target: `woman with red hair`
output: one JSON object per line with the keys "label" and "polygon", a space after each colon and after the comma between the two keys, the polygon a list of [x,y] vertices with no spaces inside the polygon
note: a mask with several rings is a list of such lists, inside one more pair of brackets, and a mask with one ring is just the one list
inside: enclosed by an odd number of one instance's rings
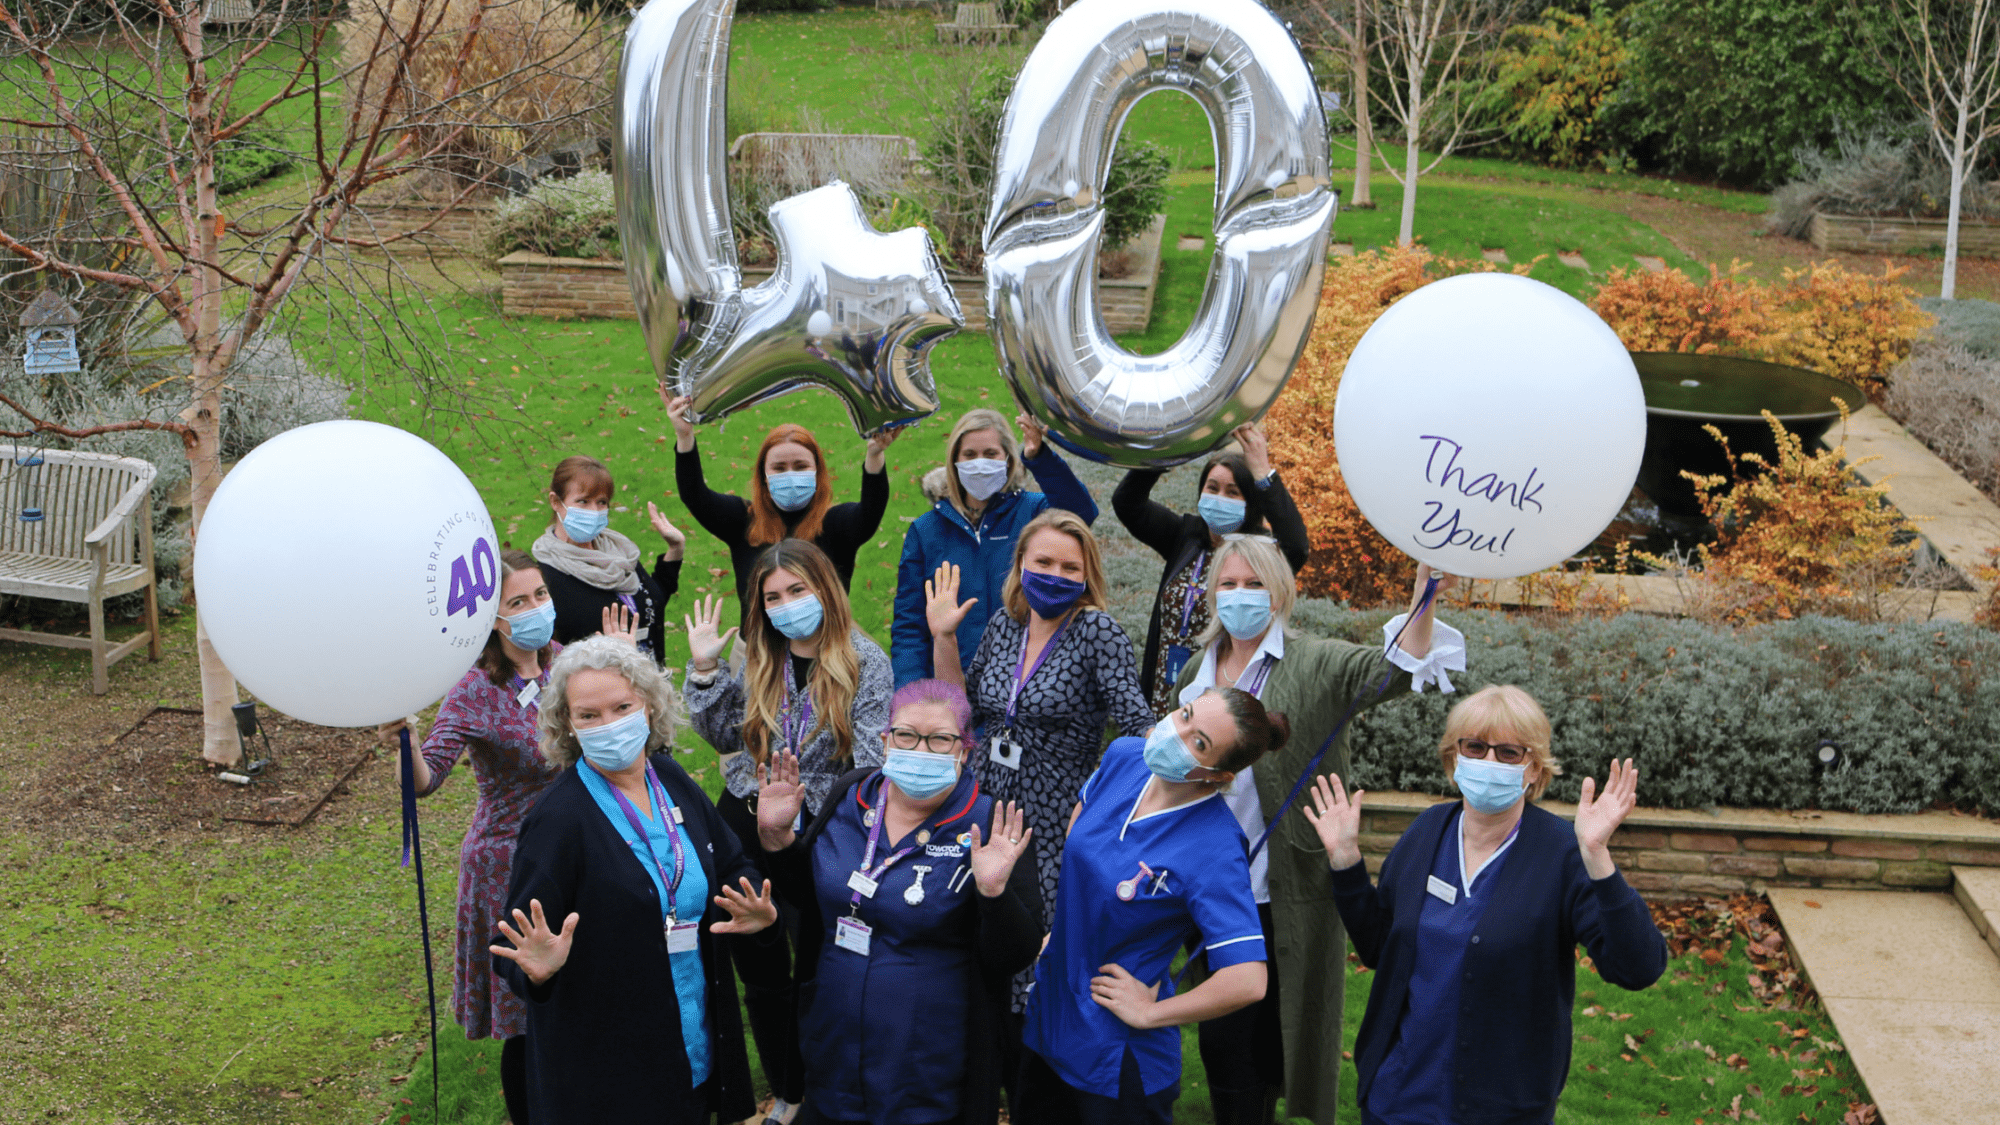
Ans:
{"label": "woman with red hair", "polygon": [[868,438],[859,502],[832,503],[830,470],[811,431],[795,424],[782,424],[769,431],[759,449],[749,499],[713,490],[707,485],[689,413],[692,399],[684,396],[668,399],[666,407],[676,435],[676,480],[681,499],[701,527],[729,547],[739,606],[744,604],[747,578],[759,554],[782,539],[800,539],[818,546],[831,560],[844,588],[851,586],[857,550],[877,532],[889,497],[885,452],[900,431],[888,431]]}

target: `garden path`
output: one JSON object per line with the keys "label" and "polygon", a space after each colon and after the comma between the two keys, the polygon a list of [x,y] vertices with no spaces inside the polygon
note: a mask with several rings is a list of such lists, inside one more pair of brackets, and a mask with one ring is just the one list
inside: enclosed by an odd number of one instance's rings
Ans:
{"label": "garden path", "polygon": [[1978,576],[1982,568],[1992,565],[1992,552],[2000,549],[2000,508],[1880,409],[1868,406],[1850,416],[1844,441],[1849,461],[1859,476],[1870,484],[1889,484],[1889,498],[1898,510],[1918,521],[1919,533],[1946,562],[1982,590],[1987,586]]}
{"label": "garden path", "polygon": [[1880,1112],[1883,1125],[1967,1125],[1992,1121],[1993,1106],[2000,1105],[2000,1068],[1992,1064],[2000,1048],[2000,961],[1951,894],[1772,888],[1768,891],[1796,958],[1820,996]]}

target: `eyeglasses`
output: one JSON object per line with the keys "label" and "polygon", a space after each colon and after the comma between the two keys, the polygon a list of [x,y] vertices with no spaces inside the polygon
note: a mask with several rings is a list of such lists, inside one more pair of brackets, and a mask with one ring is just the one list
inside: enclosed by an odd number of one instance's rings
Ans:
{"label": "eyeglasses", "polygon": [[1503,764],[1519,764],[1526,760],[1530,752],[1528,748],[1517,744],[1499,743],[1488,743],[1478,739],[1462,738],[1457,741],[1458,753],[1464,757],[1474,759],[1485,759],[1490,751],[1492,759]]}
{"label": "eyeglasses", "polygon": [[886,733],[891,748],[906,750],[916,749],[921,745],[927,752],[941,754],[954,752],[957,745],[964,740],[959,734],[923,734],[905,727],[891,727]]}

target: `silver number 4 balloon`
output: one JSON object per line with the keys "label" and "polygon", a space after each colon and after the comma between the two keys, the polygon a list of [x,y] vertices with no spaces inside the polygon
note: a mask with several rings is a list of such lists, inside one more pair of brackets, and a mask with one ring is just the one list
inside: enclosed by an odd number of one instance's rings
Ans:
{"label": "silver number 4 balloon", "polygon": [[836,182],[778,202],[770,212],[780,251],[773,277],[755,288],[744,288],[733,236],[725,164],[725,102],[732,0],[651,0],[629,26],[618,81],[614,179],[627,272],[656,376],[675,393],[692,396],[694,420],[710,420],[804,386],[823,386],[844,400],[857,430],[865,435],[921,420],[939,405],[926,353],[963,325],[963,315],[924,230],[912,228],[885,234],[873,230],[851,188]]}
{"label": "silver number 4 balloon", "polygon": [[[1256,0],[1081,0],[1052,22],[1025,64],[1006,107],[985,237],[988,310],[999,361],[1019,400],[1063,446],[1098,461],[1161,468],[1198,457],[1225,441],[1231,428],[1261,418],[1278,395],[1304,347],[1316,310],[1337,198],[1330,188],[1326,125],[1311,72],[1286,28]],[[1161,355],[1137,356],[1114,343],[1096,307],[1096,259],[1104,218],[1102,197],[1118,131],[1138,99],[1170,88],[1190,95],[1206,110],[1216,139],[1215,247],[1203,298],[1188,333]]]}

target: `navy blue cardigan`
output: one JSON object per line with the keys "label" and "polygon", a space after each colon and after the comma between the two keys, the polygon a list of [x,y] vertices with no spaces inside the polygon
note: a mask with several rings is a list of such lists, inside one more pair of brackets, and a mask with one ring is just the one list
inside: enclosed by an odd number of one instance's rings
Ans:
{"label": "navy blue cardigan", "polygon": [[[1553,1117],[1570,1064],[1577,943],[1585,945],[1602,979],[1632,991],[1648,987],[1665,972],[1667,948],[1642,899],[1617,873],[1594,882],[1585,870],[1571,824],[1533,804],[1526,806],[1518,834],[1466,954],[1458,1027],[1460,1065],[1453,1096],[1453,1120],[1461,1125],[1546,1125]],[[1360,1104],[1366,1106],[1372,1081],[1395,1042],[1406,1003],[1427,879],[1456,802],[1443,802],[1422,813],[1394,846],[1382,867],[1379,885],[1371,885],[1364,863],[1331,873],[1336,905],[1363,964],[1377,971],[1354,1049]]]}
{"label": "navy blue cardigan", "polygon": [[[529,899],[539,899],[551,926],[559,926],[571,910],[579,915],[569,957],[561,970],[538,987],[511,960],[495,957],[495,972],[526,1002],[528,1093],[536,1125],[608,1122],[677,1125],[743,1120],[756,1110],[730,957],[710,928],[728,915],[711,903],[700,922],[699,947],[709,986],[710,1073],[705,1100],[695,1101],[682,1035],[678,1001],[666,951],[659,900],[651,876],[601,810],[575,770],[590,767],[579,762],[549,785],[522,823],[512,869],[507,908],[528,911]],[[683,810],[685,828],[711,890],[748,876],[756,886],[762,878],[701,788],[667,753],[653,753],[651,763],[673,802]],[[777,926],[747,940],[773,940]],[[511,944],[496,933],[493,944]]]}

